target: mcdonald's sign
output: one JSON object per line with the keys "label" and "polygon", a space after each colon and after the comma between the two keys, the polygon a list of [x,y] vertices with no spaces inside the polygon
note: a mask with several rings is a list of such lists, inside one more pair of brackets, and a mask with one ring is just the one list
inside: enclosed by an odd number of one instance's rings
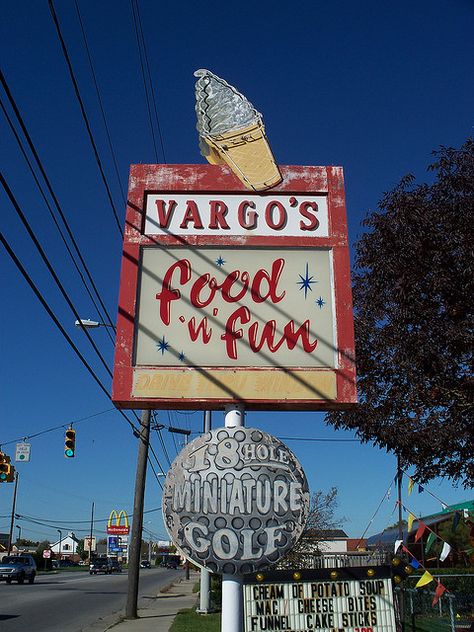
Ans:
{"label": "mcdonald's sign", "polygon": [[[109,516],[107,524],[107,533],[111,535],[128,535],[130,531],[128,516],[125,510],[118,511],[116,510],[112,510]],[[121,524],[122,518],[123,516],[123,524]]]}

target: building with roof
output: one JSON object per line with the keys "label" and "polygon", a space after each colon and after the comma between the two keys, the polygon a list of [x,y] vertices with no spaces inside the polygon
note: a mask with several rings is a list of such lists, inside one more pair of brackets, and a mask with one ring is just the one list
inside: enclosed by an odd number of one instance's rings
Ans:
{"label": "building with roof", "polygon": [[[440,562],[436,555],[425,552],[427,540],[430,533],[434,533],[440,541],[449,541],[450,537],[454,541],[457,525],[461,522],[466,525],[470,533],[468,537],[474,554],[474,500],[443,507],[441,511],[414,520],[409,531],[407,525],[403,524],[401,537],[405,545],[414,556],[425,565],[444,566],[451,566],[459,564],[465,564],[471,556],[471,563],[474,563],[474,555],[467,552],[457,551],[453,546],[449,555],[444,562]],[[398,527],[392,527],[367,538],[367,546],[369,550],[386,551],[394,552],[395,543],[400,539]],[[422,525],[426,527],[415,543],[416,535]],[[444,540],[440,536],[441,532],[449,534],[444,536]]]}

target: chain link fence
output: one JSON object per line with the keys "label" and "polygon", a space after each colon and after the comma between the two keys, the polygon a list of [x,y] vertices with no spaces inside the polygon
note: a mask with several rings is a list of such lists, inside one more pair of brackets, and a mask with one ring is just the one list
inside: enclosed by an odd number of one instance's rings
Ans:
{"label": "chain link fence", "polygon": [[474,632],[474,595],[468,594],[445,593],[440,598],[437,604],[433,606],[434,591],[404,588],[396,588],[396,592],[402,624],[402,632]]}

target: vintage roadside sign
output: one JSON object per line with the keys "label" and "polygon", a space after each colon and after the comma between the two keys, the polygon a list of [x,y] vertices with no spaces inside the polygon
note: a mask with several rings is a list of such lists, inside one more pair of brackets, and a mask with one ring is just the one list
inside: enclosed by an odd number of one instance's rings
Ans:
{"label": "vintage roadside sign", "polygon": [[16,444],[15,457],[15,462],[29,462],[31,453],[31,444],[24,442]]}
{"label": "vintage roadside sign", "polygon": [[288,632],[309,632],[313,630],[320,632],[396,632],[393,592],[390,567],[386,566],[293,571],[276,571],[244,577],[244,632],[268,632],[284,630]]}
{"label": "vintage roadside sign", "polygon": [[183,449],[173,463],[167,475],[163,492],[164,521],[169,534],[177,548],[189,559],[213,572],[229,574],[240,574],[259,570],[277,562],[293,545],[300,536],[306,522],[309,506],[309,494],[307,481],[300,464],[292,452],[280,440],[258,429],[241,427],[233,428],[227,427],[214,430],[195,439]]}
{"label": "vintage roadside sign", "polygon": [[340,167],[279,167],[284,180],[276,187],[263,193],[249,192],[227,168],[213,165],[132,165],[131,169],[123,251],[112,399],[117,406],[127,408],[216,408],[235,403],[244,404],[247,409],[326,409],[350,406],[356,402],[353,324],[343,177]]}

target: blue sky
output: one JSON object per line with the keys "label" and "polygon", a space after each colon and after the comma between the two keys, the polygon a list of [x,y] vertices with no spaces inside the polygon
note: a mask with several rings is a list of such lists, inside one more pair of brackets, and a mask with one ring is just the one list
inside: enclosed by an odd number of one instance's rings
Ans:
{"label": "blue sky", "polygon": [[[202,163],[195,128],[193,71],[206,67],[239,88],[263,115],[270,143],[279,164],[344,166],[350,243],[362,234],[361,219],[406,172],[426,180],[431,151],[442,145],[459,146],[472,132],[474,106],[472,29],[474,6],[469,0],[443,0],[389,3],[370,1],[305,2],[278,7],[274,2],[207,3],[138,1],[154,85],[164,152],[158,138],[155,156],[145,100],[131,7],[128,0],[78,0],[117,160],[121,185],[125,190],[130,163]],[[87,533],[92,501],[97,519],[104,521],[113,508],[132,510],[137,446],[130,429],[80,363],[3,250],[1,254],[1,393],[0,440],[8,453],[14,453],[14,441],[60,426],[65,427],[31,438],[32,462],[17,465],[20,476],[17,509],[24,538],[57,539],[57,529]],[[22,0],[2,6],[1,32],[3,71],[57,196],[110,314],[116,314],[121,252],[121,241],[80,113],[46,0]],[[325,426],[322,413],[249,413],[247,423],[282,437],[321,438],[328,442],[287,441],[304,466],[312,490],[339,488],[339,515],[348,519],[342,524],[351,537],[361,537],[395,474],[395,457],[371,446],[349,441],[354,435]],[[4,117],[0,114],[2,172],[81,316],[96,319],[95,311],[80,283]],[[3,233],[67,331],[109,390],[110,381],[54,284],[3,190],[0,194]],[[61,0],[54,3],[121,223],[126,213],[106,138],[74,2]],[[435,479],[423,494],[413,494],[405,503],[416,515],[434,513],[444,503],[471,499],[472,493]],[[165,538],[160,509],[161,489],[150,470],[147,483],[145,529]],[[201,431],[202,413],[158,412],[158,423]],[[368,535],[395,521],[393,488],[391,499],[384,502],[369,528]],[[13,485],[0,485],[0,532],[8,531]],[[64,428],[74,421],[77,434],[77,457],[67,461],[63,455]],[[109,366],[113,366],[113,346],[102,328],[92,333]],[[157,432],[152,433],[152,445],[165,471],[169,465]],[[170,458],[176,455],[176,445],[166,428],[161,432]],[[213,413],[213,425],[223,424],[222,413]],[[104,536],[104,522],[97,522],[96,535]]]}

